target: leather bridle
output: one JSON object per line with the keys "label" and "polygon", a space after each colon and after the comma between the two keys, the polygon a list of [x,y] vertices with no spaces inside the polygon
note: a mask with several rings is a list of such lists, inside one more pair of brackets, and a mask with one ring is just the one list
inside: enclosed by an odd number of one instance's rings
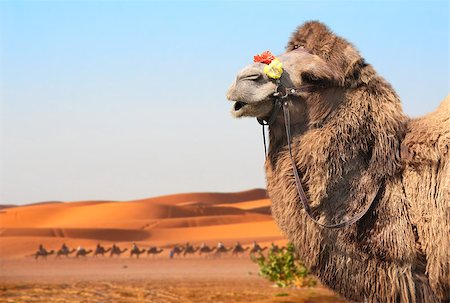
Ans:
{"label": "leather bridle", "polygon": [[289,96],[293,95],[297,96],[302,93],[306,92],[310,92],[316,89],[313,85],[305,84],[298,88],[287,88],[282,85],[280,79],[276,79],[277,86],[276,91],[273,95],[275,98],[274,107],[268,119],[257,118],[258,123],[262,125],[264,147],[266,158],[268,157],[265,134],[265,127],[272,125],[275,121],[281,108],[283,109],[284,122],[285,126],[288,149],[297,190],[303,207],[309,218],[316,224],[327,229],[335,229],[347,227],[353,224],[362,218],[368,211],[376,198],[377,194],[370,203],[366,203],[365,208],[348,220],[334,224],[325,224],[318,221],[314,216],[309,205],[307,197],[303,188],[296,164],[293,156],[291,140],[291,125],[289,107]]}

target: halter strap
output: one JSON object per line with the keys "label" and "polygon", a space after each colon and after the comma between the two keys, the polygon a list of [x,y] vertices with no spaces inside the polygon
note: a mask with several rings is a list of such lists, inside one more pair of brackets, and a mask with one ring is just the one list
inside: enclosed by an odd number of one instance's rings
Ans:
{"label": "halter strap", "polygon": [[265,127],[270,125],[274,123],[276,119],[281,107],[282,107],[281,100],[282,99],[277,98],[275,102],[274,107],[268,120],[265,119],[257,118],[258,123],[262,126],[262,130],[264,149],[265,156],[267,159],[268,153],[266,139],[265,132],[266,134]]}

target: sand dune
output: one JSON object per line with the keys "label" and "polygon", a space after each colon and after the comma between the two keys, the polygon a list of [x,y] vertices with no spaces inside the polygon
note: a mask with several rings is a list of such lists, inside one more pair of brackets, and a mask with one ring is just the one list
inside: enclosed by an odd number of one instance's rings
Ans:
{"label": "sand dune", "polygon": [[183,218],[178,218],[161,220],[151,227],[159,229],[164,228],[185,228],[202,227],[215,226],[219,225],[221,226],[231,224],[240,224],[248,222],[254,222],[267,221],[272,222],[271,218],[265,215],[255,214],[248,214],[230,215],[222,216],[224,215],[214,216],[195,217]]}
{"label": "sand dune", "polygon": [[206,242],[212,246],[221,240],[229,245],[237,241],[246,244],[255,240],[268,243],[284,241],[271,216],[269,208],[270,203],[264,190],[257,189],[238,193],[191,193],[128,201],[92,201],[44,203],[4,208],[0,211],[0,258],[22,257],[33,252],[40,243],[51,249],[58,249],[63,242],[73,246],[83,245],[89,248],[99,242],[107,245],[115,242],[127,248],[133,242],[138,242],[140,246],[157,245],[168,246],[178,243],[190,242],[195,243]]}
{"label": "sand dune", "polygon": [[108,202],[94,203],[76,202],[36,206],[31,206],[17,207],[0,214],[0,227],[8,228],[9,227],[81,227],[103,226],[115,226],[115,223],[119,223],[123,220],[146,220],[172,218],[194,217],[201,216],[241,214],[246,212],[238,208],[225,206],[215,207],[204,205],[191,205],[183,206],[159,204],[152,202],[139,201],[141,202]]}

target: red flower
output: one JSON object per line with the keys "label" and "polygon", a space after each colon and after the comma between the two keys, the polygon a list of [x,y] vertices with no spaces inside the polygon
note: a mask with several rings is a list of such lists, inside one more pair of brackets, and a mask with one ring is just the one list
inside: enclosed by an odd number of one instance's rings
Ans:
{"label": "red flower", "polygon": [[275,57],[270,51],[266,51],[259,55],[255,55],[254,58],[254,62],[258,62],[266,64],[270,64],[275,58]]}

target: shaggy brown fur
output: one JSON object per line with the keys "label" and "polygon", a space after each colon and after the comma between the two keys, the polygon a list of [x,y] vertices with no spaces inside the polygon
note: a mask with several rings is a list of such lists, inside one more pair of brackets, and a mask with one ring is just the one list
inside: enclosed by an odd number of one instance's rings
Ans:
{"label": "shaggy brown fur", "polygon": [[399,99],[391,86],[368,65],[351,44],[334,34],[320,22],[309,22],[299,28],[288,41],[287,52],[299,46],[320,57],[328,63],[331,76],[304,74],[304,81],[325,86],[301,100],[292,100],[294,157],[313,210],[323,223],[335,223],[352,216],[373,200],[372,208],[359,222],[347,228],[332,230],[320,228],[307,217],[301,205],[295,184],[285,138],[283,120],[279,120],[269,128],[271,144],[266,167],[268,190],[272,203],[272,212],[280,228],[295,245],[300,256],[321,281],[348,299],[373,302],[442,302],[449,300],[448,205],[450,198],[450,98],[446,99],[436,112],[416,120],[410,120],[403,113]]}

